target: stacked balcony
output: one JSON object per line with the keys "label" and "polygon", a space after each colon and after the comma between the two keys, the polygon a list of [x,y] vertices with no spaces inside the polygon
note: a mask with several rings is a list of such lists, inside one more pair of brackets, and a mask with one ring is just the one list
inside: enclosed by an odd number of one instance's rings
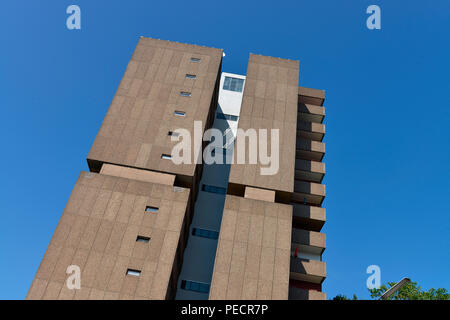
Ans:
{"label": "stacked balcony", "polygon": [[293,206],[293,221],[290,268],[289,298],[297,300],[321,300],[327,297],[321,290],[321,286],[326,277],[326,265],[322,260],[322,254],[326,247],[325,234],[320,232],[326,220],[325,209],[321,207],[325,197],[325,186],[322,182],[325,174],[325,164],[322,162],[325,154],[325,145],[323,141],[325,133],[325,127],[323,123],[325,112],[323,105],[325,92],[318,90],[299,87],[298,107],[295,172],[294,191],[291,198],[291,202]]}
{"label": "stacked balcony", "polygon": [[317,290],[311,289],[305,289],[300,287],[296,287],[294,284],[290,284],[289,289],[289,299],[294,300],[326,300],[326,294],[323,292]]}
{"label": "stacked balcony", "polygon": [[324,95],[323,91],[299,87],[299,93],[298,106],[296,152],[294,192],[291,200],[295,203],[320,207],[325,197],[325,186],[321,183],[325,174],[325,165],[322,161],[325,154],[325,145],[322,141],[325,133],[325,127],[322,122],[325,115],[325,110],[322,105],[324,100]]}
{"label": "stacked balcony", "polygon": [[325,174],[325,164],[321,162],[301,159],[296,159],[295,164],[295,179],[301,181],[309,181],[317,183],[321,183]]}
{"label": "stacked balcony", "polygon": [[326,247],[326,243],[325,234],[317,232],[293,228],[292,232],[292,236],[290,270],[290,278],[294,280],[302,281],[317,284],[321,284],[326,276],[326,264],[321,261],[322,257],[322,254]]}
{"label": "stacked balcony", "polygon": [[297,204],[293,204],[293,222],[292,224],[294,228],[302,228],[313,231],[320,231],[322,228],[326,220],[326,212],[325,208],[307,205]]}

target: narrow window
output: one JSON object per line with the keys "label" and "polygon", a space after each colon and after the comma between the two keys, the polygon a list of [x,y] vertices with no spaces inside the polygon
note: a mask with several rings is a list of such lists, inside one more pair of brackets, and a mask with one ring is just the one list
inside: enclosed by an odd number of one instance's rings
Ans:
{"label": "narrow window", "polygon": [[168,159],[168,160],[172,159],[172,156],[171,155],[163,154],[161,156],[162,159]]}
{"label": "narrow window", "polygon": [[192,231],[192,235],[205,238],[218,240],[219,235],[220,234],[216,231],[209,230],[197,228],[193,228]]}
{"label": "narrow window", "polygon": [[188,74],[187,73],[185,77],[189,79],[196,79],[196,75]]}
{"label": "narrow window", "polygon": [[226,90],[238,92],[242,92],[243,88],[244,79],[235,78],[229,77],[225,77],[224,82],[223,89]]}
{"label": "narrow window", "polygon": [[178,137],[179,136],[179,132],[177,132],[169,131],[168,134],[170,136]]}
{"label": "narrow window", "polygon": [[191,95],[191,93],[189,92],[182,91],[181,90],[180,95],[186,97],[190,97]]}
{"label": "narrow window", "polygon": [[216,116],[216,118],[220,119],[233,121],[237,121],[239,117],[234,115],[225,114],[221,113],[217,113]]}
{"label": "narrow window", "polygon": [[174,115],[179,116],[183,116],[184,117],[185,116],[185,112],[181,111],[176,111],[175,110]]}
{"label": "narrow window", "polygon": [[147,237],[138,235],[136,239],[136,243],[137,242],[149,243],[150,239],[150,237]]}
{"label": "narrow window", "polygon": [[226,189],[221,187],[219,187],[208,185],[203,184],[202,187],[202,191],[208,192],[211,193],[222,194],[226,194]]}
{"label": "narrow window", "polygon": [[139,277],[141,273],[141,271],[139,270],[131,269],[127,269],[126,275],[129,275]]}
{"label": "narrow window", "polygon": [[159,208],[151,206],[146,206],[145,212],[146,210],[146,212],[157,213],[159,209]]}
{"label": "narrow window", "polygon": [[201,293],[209,293],[210,288],[210,284],[198,282],[187,280],[182,280],[181,284],[181,288],[185,290],[193,291]]}
{"label": "narrow window", "polygon": [[191,56],[191,60],[190,58],[191,62],[197,63],[201,61],[201,59],[200,58],[192,57]]}

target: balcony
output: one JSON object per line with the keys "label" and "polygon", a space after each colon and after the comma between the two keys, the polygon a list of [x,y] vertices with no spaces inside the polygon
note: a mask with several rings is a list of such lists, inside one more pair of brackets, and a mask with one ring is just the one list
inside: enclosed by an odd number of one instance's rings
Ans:
{"label": "balcony", "polygon": [[301,103],[299,101],[298,106],[298,114],[297,116],[298,120],[322,124],[325,117],[325,108],[321,106],[309,104]]}
{"label": "balcony", "polygon": [[325,133],[325,125],[324,125],[320,123],[316,123],[307,121],[302,121],[304,120],[300,117],[298,122],[297,123],[297,137],[312,140],[321,142],[323,140]]}
{"label": "balcony", "polygon": [[320,291],[309,289],[304,289],[298,288],[294,286],[289,286],[289,300],[326,300],[326,293]]}
{"label": "balcony", "polygon": [[315,251],[320,254],[323,252],[326,247],[326,235],[323,233],[312,231],[295,228],[292,228],[292,234],[291,239],[293,246],[300,245],[311,247],[315,248],[309,249],[311,252]]}
{"label": "balcony", "polygon": [[326,220],[326,212],[325,208],[299,204],[293,204],[293,227],[298,228],[311,230],[316,231],[320,231],[322,228]]}
{"label": "balcony", "polygon": [[298,99],[299,103],[312,104],[312,105],[321,106],[323,105],[325,98],[325,91],[323,90],[309,88],[303,87],[299,87],[298,90]]}
{"label": "balcony", "polygon": [[290,263],[290,279],[302,281],[319,284],[323,282],[326,277],[326,263],[319,261],[313,260],[309,260],[298,258],[291,256]]}
{"label": "balcony", "polygon": [[325,174],[325,164],[321,162],[300,159],[296,159],[295,164],[295,180],[301,180],[310,182],[321,183]]}
{"label": "balcony", "polygon": [[322,262],[322,254],[326,247],[326,238],[325,234],[317,232],[294,228],[292,229],[291,244],[291,256],[294,259],[310,262],[313,261]]}
{"label": "balcony", "polygon": [[325,198],[325,185],[317,183],[301,181],[294,180],[294,192],[291,197],[291,201],[296,203],[305,204],[315,205],[320,206]]}
{"label": "balcony", "polygon": [[325,144],[321,142],[301,139],[297,139],[296,144],[296,159],[301,159],[314,161],[321,162],[324,156],[325,152]]}

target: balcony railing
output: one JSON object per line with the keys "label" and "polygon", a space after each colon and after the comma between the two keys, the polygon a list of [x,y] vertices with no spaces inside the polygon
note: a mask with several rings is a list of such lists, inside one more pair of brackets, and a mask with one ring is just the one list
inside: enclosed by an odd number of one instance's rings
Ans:
{"label": "balcony railing", "polygon": [[299,181],[295,180],[294,183],[294,193],[292,194],[291,201],[297,203],[304,204],[321,205],[326,195],[325,190],[325,185],[317,183],[303,181]]}
{"label": "balcony railing", "polygon": [[293,204],[293,227],[301,228],[316,231],[320,231],[322,228],[326,220],[326,212],[325,208],[313,206],[298,204]]}
{"label": "balcony railing", "polygon": [[323,158],[325,153],[325,143],[320,142],[318,141],[314,141],[302,139],[296,139],[296,159],[302,159],[316,161],[320,162]]}
{"label": "balcony railing", "polygon": [[307,121],[301,117],[299,117],[297,123],[297,137],[312,140],[321,142],[323,140],[325,133],[325,125],[318,123]]}
{"label": "balcony railing", "polygon": [[321,162],[301,159],[296,159],[295,164],[295,179],[298,180],[308,181],[312,182],[321,183],[325,174],[325,164]]}
{"label": "balcony railing", "polygon": [[309,88],[303,87],[299,87],[298,90],[298,99],[299,103],[312,104],[312,105],[321,106],[323,105],[325,98],[325,91],[323,90]]}
{"label": "balcony railing", "polygon": [[322,283],[326,276],[326,263],[319,261],[313,260],[309,260],[298,258],[291,256],[290,263],[290,278],[296,280],[314,283]]}

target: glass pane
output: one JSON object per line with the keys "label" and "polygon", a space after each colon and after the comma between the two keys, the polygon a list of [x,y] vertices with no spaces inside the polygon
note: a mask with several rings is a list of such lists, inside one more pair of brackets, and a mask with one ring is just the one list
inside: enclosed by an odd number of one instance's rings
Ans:
{"label": "glass pane", "polygon": [[145,211],[148,212],[157,212],[158,210],[158,208],[157,207],[147,206]]}
{"label": "glass pane", "polygon": [[223,89],[226,90],[231,90],[230,87],[231,86],[231,82],[232,78],[229,77],[225,77]]}
{"label": "glass pane", "polygon": [[243,86],[243,84],[244,80],[242,79],[235,79],[237,83],[236,86],[236,91],[241,92],[242,92]]}
{"label": "glass pane", "polygon": [[225,77],[223,89],[237,92],[242,92],[243,88],[243,84],[244,80],[242,79],[237,78]]}
{"label": "glass pane", "polygon": [[192,281],[186,280],[182,280],[181,287],[182,289],[187,290],[194,291],[202,293],[208,293],[210,288],[210,284]]}

